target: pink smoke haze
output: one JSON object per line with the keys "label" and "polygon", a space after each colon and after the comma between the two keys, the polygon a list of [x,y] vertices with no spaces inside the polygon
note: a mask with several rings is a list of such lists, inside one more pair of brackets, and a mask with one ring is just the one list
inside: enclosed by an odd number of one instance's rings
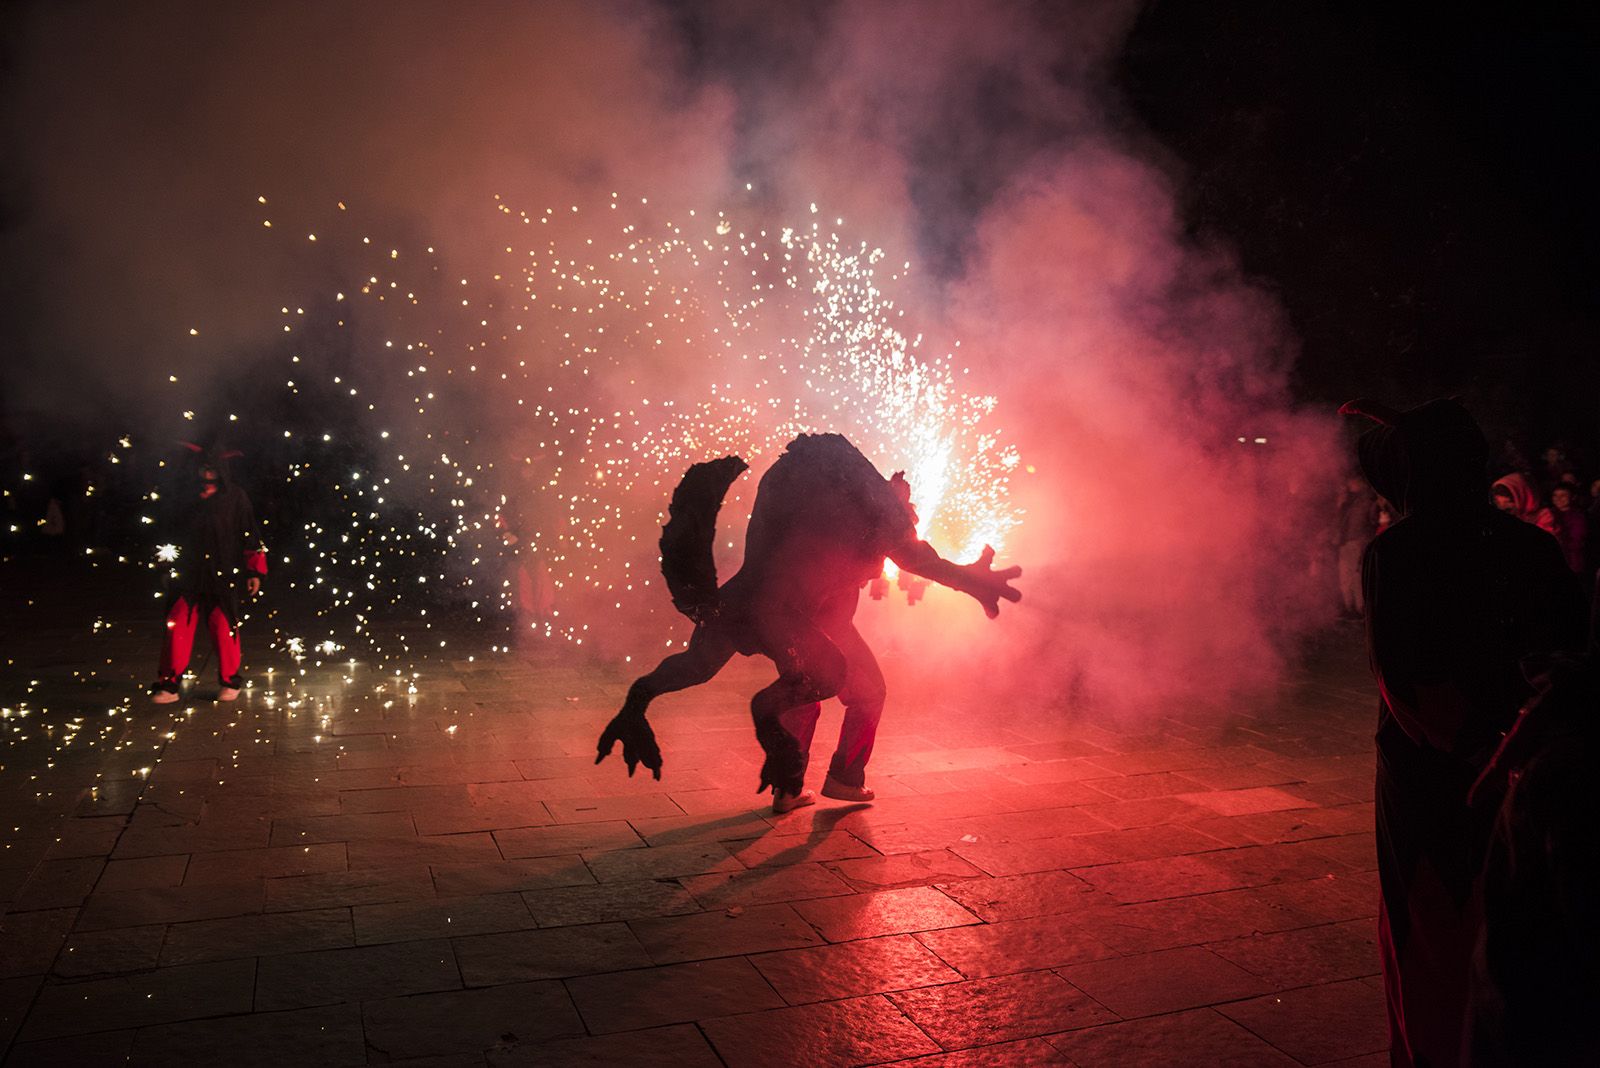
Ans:
{"label": "pink smoke haze", "polygon": [[1245,283],[1222,252],[1189,247],[1178,239],[1171,192],[1153,170],[1103,147],[1074,153],[1023,179],[985,216],[972,268],[955,288],[953,318],[1014,418],[1010,428],[1039,474],[1019,481],[1019,498],[1029,517],[1010,550],[1030,565],[1028,611],[1018,614],[1018,679],[1034,666],[1045,689],[1062,685],[1092,703],[1162,712],[1164,702],[1210,698],[1218,702],[1274,684],[1296,637],[1321,621],[1327,610],[1310,568],[1325,539],[1326,487],[1339,473],[1335,429],[1324,415],[1295,414],[1289,406],[1285,378],[1293,345],[1271,300]]}
{"label": "pink smoke haze", "polygon": [[[14,89],[34,163],[29,239],[55,250],[29,277],[45,309],[33,346],[64,370],[32,400],[63,405],[77,380],[132,404],[151,403],[170,369],[205,389],[220,353],[266,351],[285,294],[334,287],[366,267],[262,229],[256,196],[281,225],[314,230],[343,202],[374,232],[440,248],[441,277],[474,272],[514,252],[493,196],[519,210],[650,197],[649,215],[732,206],[744,225],[784,225],[818,211],[913,270],[895,297],[925,346],[971,368],[960,385],[999,398],[993,421],[1023,459],[1011,489],[1025,516],[997,561],[1024,565],[1024,601],[991,623],[965,598],[937,593],[911,609],[896,595],[861,612],[903,700],[935,694],[997,718],[1005,706],[1045,705],[1088,714],[1159,716],[1223,709],[1270,695],[1299,644],[1329,613],[1312,561],[1323,547],[1343,460],[1331,417],[1294,410],[1287,383],[1296,347],[1279,308],[1220,248],[1184,236],[1178,182],[1123,115],[1107,73],[1136,6],[1093,2],[1041,26],[1022,4],[949,2],[837,5],[825,14],[727,2],[696,7],[722,48],[701,64],[664,7],[641,3],[276,5],[258,12],[210,4],[44,8],[25,29]],[[600,403],[634,379],[703,398],[702,353],[665,346],[598,378],[585,402]],[[634,653],[686,635],[657,584]],[[767,71],[738,70],[736,41],[760,32],[786,59]],[[667,489],[628,501],[628,520],[648,540]],[[1054,130],[1036,143],[993,135],[993,108],[1005,107],[1008,126]],[[530,451],[532,432],[512,424],[498,437],[513,455]],[[729,507],[738,516],[769,456],[747,456],[756,467]],[[928,245],[947,258],[943,271],[918,266]],[[115,381],[111,365],[150,369]],[[886,474],[901,461],[872,454]],[[1001,78],[1000,101],[983,96]]]}

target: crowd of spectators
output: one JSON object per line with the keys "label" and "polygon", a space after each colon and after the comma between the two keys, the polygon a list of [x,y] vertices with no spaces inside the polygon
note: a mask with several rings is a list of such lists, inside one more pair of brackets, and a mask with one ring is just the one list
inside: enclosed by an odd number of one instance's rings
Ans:
{"label": "crowd of spectators", "polygon": [[[1583,581],[1585,591],[1592,591],[1600,565],[1600,471],[1581,472],[1561,447],[1549,447],[1536,464],[1518,460],[1509,448],[1502,459],[1490,462],[1498,466],[1489,497],[1497,508],[1549,533],[1558,542],[1569,569]],[[1368,543],[1396,519],[1393,506],[1377,494],[1360,474],[1351,474],[1340,492],[1333,528],[1342,619],[1361,621],[1365,608],[1361,586],[1361,558]]]}

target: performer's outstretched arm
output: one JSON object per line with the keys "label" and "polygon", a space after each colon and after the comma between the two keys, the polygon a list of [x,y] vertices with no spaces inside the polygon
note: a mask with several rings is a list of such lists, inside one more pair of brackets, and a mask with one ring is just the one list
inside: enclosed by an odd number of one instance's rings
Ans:
{"label": "performer's outstretched arm", "polygon": [[977,561],[967,564],[957,564],[944,559],[927,541],[914,541],[891,553],[889,558],[903,570],[967,594],[977,599],[991,619],[999,614],[999,600],[1020,601],[1022,594],[1008,583],[1023,574],[1019,565],[996,571],[991,567],[995,552],[987,545]]}

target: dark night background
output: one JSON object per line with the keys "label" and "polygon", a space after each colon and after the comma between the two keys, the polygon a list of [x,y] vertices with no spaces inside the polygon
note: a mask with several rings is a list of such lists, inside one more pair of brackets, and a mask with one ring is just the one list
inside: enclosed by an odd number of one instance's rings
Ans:
{"label": "dark night background", "polygon": [[1304,346],[1296,381],[1303,398],[1333,401],[1360,391],[1416,402],[1441,392],[1464,395],[1489,428],[1538,444],[1567,436],[1575,447],[1592,450],[1600,420],[1600,362],[1595,355],[1599,149],[1593,132],[1600,96],[1600,53],[1593,9],[1499,8],[1495,16],[1442,15],[1432,5],[1210,4],[1156,2],[1144,9],[1121,59],[1118,79],[1134,109],[1184,175],[1186,217],[1196,234],[1220,234],[1236,246],[1248,273],[1280,295]]}
{"label": "dark night background", "polygon": [[[1406,404],[1449,392],[1466,397],[1497,441],[1514,437],[1525,450],[1564,440],[1592,467],[1600,418],[1600,363],[1593,352],[1597,312],[1597,143],[1593,133],[1600,83],[1597,19],[1583,6],[1501,9],[1491,16],[1432,13],[1427,6],[1257,2],[1210,4],[1156,0],[1140,10],[1109,75],[1113,98],[1101,102],[1124,133],[1173,178],[1191,237],[1234,248],[1248,277],[1280,298],[1302,347],[1294,380],[1301,401],[1321,405],[1368,393]],[[927,143],[925,172],[913,176],[912,194],[926,204],[924,254],[935,270],[950,271],[962,256],[963,220],[941,218],[939,205],[983,206],[1005,177],[1007,163],[1071,135],[1071,124],[1019,111],[1000,83],[982,100],[952,100],[946,105],[992,115],[995,135],[981,159],[963,159],[956,144]],[[783,20],[739,19],[730,33],[724,4],[678,2],[668,5],[704,72],[735,82],[783,78],[784,37],[827,5],[786,12]],[[0,409],[21,407],[14,378],[27,360],[31,303],[27,283],[8,286]],[[12,229],[36,192],[15,172],[0,176],[0,227]],[[3,61],[14,66],[26,4],[6,7]],[[1045,5],[1048,19],[1069,33],[1082,6]],[[27,277],[26,250],[12,244],[7,274]]]}

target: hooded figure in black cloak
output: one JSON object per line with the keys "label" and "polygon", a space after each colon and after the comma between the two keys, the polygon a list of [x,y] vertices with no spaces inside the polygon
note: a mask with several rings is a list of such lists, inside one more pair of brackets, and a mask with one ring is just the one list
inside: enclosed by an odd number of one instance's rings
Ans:
{"label": "hooded figure in black cloak", "polygon": [[1379,921],[1393,1065],[1438,1067],[1460,1063],[1468,970],[1477,928],[1475,885],[1489,831],[1488,819],[1467,807],[1468,790],[1532,691],[1519,669],[1524,657],[1582,647],[1585,617],[1580,591],[1551,536],[1492,507],[1485,475],[1487,443],[1472,416],[1454,400],[1437,400],[1401,414],[1367,400],[1348,403],[1340,412],[1370,416],[1381,424],[1359,439],[1362,472],[1401,517],[1373,540],[1362,561],[1369,650],[1380,691],[1376,793],[1376,833],[1382,894]]}
{"label": "hooded figure in black cloak", "polygon": [[712,554],[716,515],[728,487],[748,466],[734,456],[692,467],[677,487],[661,542],[664,575],[677,608],[697,623],[687,649],[669,657],[632,685],[622,709],[599,738],[597,764],[621,741],[629,775],[642,762],[659,780],[662,757],[644,713],[653,698],[709,681],[734,655],[765,655],[774,661],[780,676],[751,700],[755,731],[766,756],[757,792],[773,787],[775,811],[786,812],[815,800],[803,783],[821,701],[838,695],[846,707],[841,736],[821,792],[828,798],[861,802],[874,799],[864,777],[885,699],[885,683],[874,656],[852,623],[861,588],[881,573],[886,557],[908,572],[971,595],[995,618],[1000,600],[1019,601],[1021,594],[1008,584],[1022,569],[992,570],[993,550],[987,546],[977,562],[960,566],[945,560],[916,533],[917,518],[903,472],[886,479],[840,434],[798,436],[761,479],[748,527],[743,566],[719,589]]}
{"label": "hooded figure in black cloak", "polygon": [[255,596],[267,571],[266,555],[251,502],[243,490],[231,483],[228,461],[240,454],[215,446],[209,449],[185,442],[196,461],[194,494],[174,518],[170,541],[157,550],[162,562],[168,566],[168,609],[157,681],[150,689],[155,704],[178,701],[181,679],[189,663],[197,627],[204,620],[218,653],[219,700],[235,701],[241,688],[240,593]]}

